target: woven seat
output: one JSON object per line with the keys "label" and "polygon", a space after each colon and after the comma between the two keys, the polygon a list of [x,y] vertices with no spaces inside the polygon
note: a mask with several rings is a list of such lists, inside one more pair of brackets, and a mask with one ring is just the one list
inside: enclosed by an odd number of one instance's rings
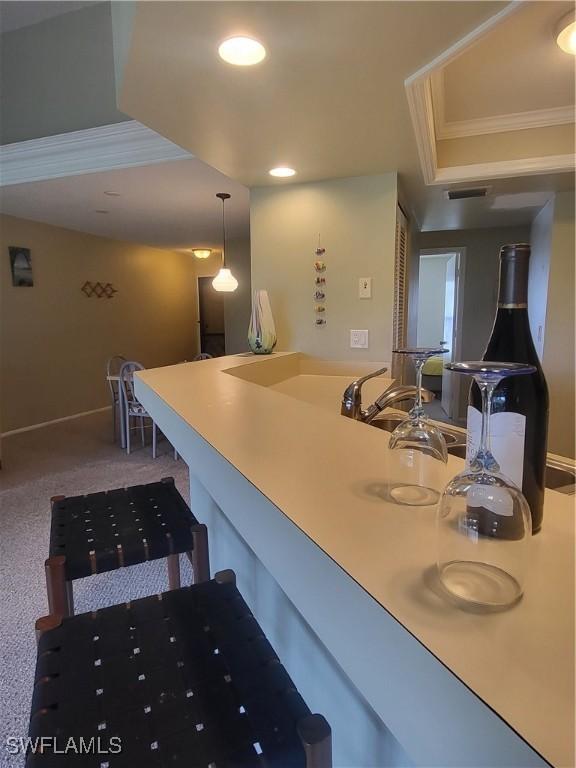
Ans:
{"label": "woven seat", "polygon": [[[160,767],[245,768],[265,765],[271,768],[324,767],[331,765],[330,728],[322,716],[312,715],[235,586],[233,572],[225,571],[211,581],[69,618],[48,617],[36,623],[40,635],[29,731],[32,739],[42,736],[56,737],[56,749],[62,749],[72,739],[100,737],[100,748],[113,750],[121,742],[121,753],[69,757],[80,765],[139,768]],[[26,766],[46,766],[59,759],[50,743],[43,754],[29,754]]]}
{"label": "woven seat", "polygon": [[193,565],[195,582],[208,579],[209,575],[206,527],[198,523],[176,488],[172,478],[166,478],[159,482],[73,497],[55,496],[52,500],[52,518],[49,557],[46,563],[46,571],[50,612],[65,616],[73,614],[72,585],[73,580],[158,558],[168,558],[170,588],[180,587],[178,554],[187,552]]}

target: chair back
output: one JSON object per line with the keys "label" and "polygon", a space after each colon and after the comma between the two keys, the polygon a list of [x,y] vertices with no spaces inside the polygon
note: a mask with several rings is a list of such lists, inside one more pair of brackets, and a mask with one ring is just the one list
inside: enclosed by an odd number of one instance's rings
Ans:
{"label": "chair back", "polygon": [[213,359],[212,355],[208,353],[200,353],[193,358],[193,361],[197,361],[209,359]]}
{"label": "chair back", "polygon": [[125,361],[120,368],[119,377],[120,391],[123,401],[126,406],[131,402],[138,402],[134,392],[133,375],[135,371],[146,369],[142,364],[136,361]]}
{"label": "chair back", "polygon": [[119,389],[118,382],[110,380],[109,377],[115,375],[119,375],[120,370],[123,363],[126,362],[126,358],[121,355],[114,355],[107,360],[106,369],[107,382],[110,390],[111,395],[114,400],[119,396]]}

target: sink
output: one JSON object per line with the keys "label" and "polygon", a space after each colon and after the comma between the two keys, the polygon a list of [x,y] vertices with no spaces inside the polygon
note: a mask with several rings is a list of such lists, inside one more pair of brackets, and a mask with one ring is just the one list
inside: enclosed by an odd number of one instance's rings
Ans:
{"label": "sink", "polygon": [[[398,416],[389,415],[379,418],[375,418],[369,425],[392,433],[396,427],[403,421],[405,420],[406,416]],[[457,444],[465,440],[465,435],[439,426],[448,446],[457,447]],[[465,457],[465,445],[463,445],[464,453]]]}
{"label": "sink", "polygon": [[[546,487],[568,495],[574,495],[576,492],[576,474],[575,470],[554,460],[550,459],[546,466],[545,483]],[[466,458],[466,445],[452,445],[448,444],[448,451],[449,454],[462,458]]]}

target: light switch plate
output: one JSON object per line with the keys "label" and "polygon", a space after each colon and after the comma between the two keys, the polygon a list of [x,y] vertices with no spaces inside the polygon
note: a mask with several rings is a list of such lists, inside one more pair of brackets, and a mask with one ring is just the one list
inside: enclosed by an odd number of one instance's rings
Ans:
{"label": "light switch plate", "polygon": [[359,277],[359,282],[358,297],[361,299],[370,299],[372,291],[371,292],[371,287],[372,277]]}
{"label": "light switch plate", "polygon": [[368,340],[368,330],[350,330],[350,348],[360,348],[365,349],[369,347]]}

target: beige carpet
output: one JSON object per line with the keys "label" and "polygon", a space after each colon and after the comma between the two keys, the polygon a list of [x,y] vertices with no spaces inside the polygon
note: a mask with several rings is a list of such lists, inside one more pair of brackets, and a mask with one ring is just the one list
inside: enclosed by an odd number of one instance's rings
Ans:
{"label": "beige carpet", "polygon": [[[0,563],[2,623],[2,641],[0,714],[2,730],[0,737],[0,767],[24,765],[23,757],[8,755],[5,739],[9,736],[26,736],[35,662],[34,622],[47,611],[43,563],[48,554],[50,515],[49,497],[59,494],[75,495],[154,481],[166,476],[173,476],[182,495],[188,500],[188,469],[182,461],[174,461],[171,446],[164,440],[159,445],[160,456],[153,462],[149,448],[139,448],[129,457],[111,442],[110,414],[105,412],[3,439],[3,468],[0,474]],[[75,609],[77,613],[166,590],[165,561],[157,561],[74,582]],[[187,560],[182,561],[182,583],[190,583],[191,575]]]}

